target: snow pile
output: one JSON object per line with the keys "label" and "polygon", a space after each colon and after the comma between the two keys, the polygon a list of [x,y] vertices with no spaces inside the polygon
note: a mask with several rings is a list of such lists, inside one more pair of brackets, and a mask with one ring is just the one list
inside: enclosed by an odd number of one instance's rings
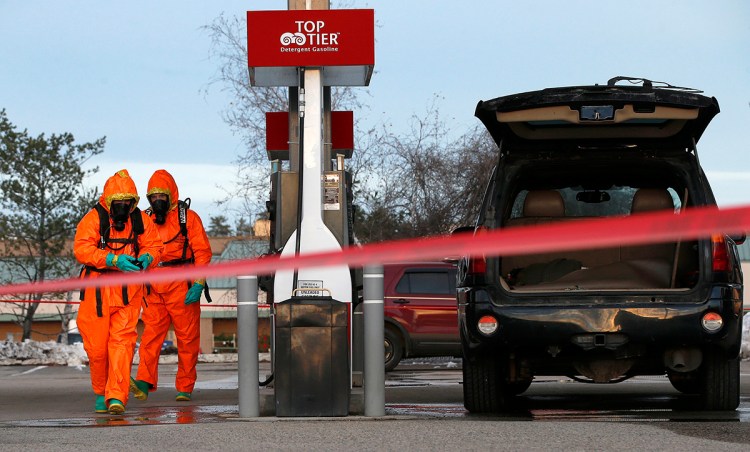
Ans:
{"label": "snow pile", "polygon": [[[88,358],[81,342],[71,345],[60,344],[53,341],[41,342],[27,340],[21,343],[6,340],[0,342],[0,365],[63,365],[80,367],[88,365]],[[211,363],[238,362],[238,353],[226,353],[224,354],[199,354],[198,361],[204,363]],[[160,355],[160,363],[176,364],[178,354]],[[270,353],[259,353],[259,362],[270,362]],[[133,364],[138,364],[139,357],[136,351],[134,357]]]}
{"label": "snow pile", "polygon": [[88,364],[88,359],[83,347],[83,343],[78,343],[70,345],[60,344],[53,341],[40,342],[28,340],[19,343],[19,342],[6,341],[0,342],[0,365],[60,365],[75,366],[79,367]]}

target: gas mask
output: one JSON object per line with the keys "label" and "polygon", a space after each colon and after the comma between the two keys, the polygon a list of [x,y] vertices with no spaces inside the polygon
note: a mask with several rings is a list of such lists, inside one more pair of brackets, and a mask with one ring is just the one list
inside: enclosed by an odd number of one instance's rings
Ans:
{"label": "gas mask", "polygon": [[125,227],[125,223],[128,221],[132,203],[132,199],[127,201],[112,201],[110,208],[110,215],[113,222],[113,226],[116,231],[123,231]]}
{"label": "gas mask", "polygon": [[160,225],[165,223],[167,214],[169,210],[169,201],[162,199],[157,199],[153,200],[149,199],[150,204],[153,212],[155,216],[154,221],[155,223]]}

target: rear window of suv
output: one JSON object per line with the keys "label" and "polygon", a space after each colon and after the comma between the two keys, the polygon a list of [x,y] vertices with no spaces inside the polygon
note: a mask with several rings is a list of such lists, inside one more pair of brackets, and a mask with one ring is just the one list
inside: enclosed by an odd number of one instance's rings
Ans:
{"label": "rear window of suv", "polygon": [[395,289],[397,293],[402,294],[418,293],[421,294],[455,294],[455,270],[424,270],[412,270],[406,271],[399,281]]}
{"label": "rear window of suv", "polygon": [[[561,194],[565,204],[565,217],[622,216],[630,214],[634,195],[638,191],[639,187],[623,186],[614,186],[604,190],[588,190],[580,186],[555,189]],[[521,190],[517,195],[514,201],[510,218],[519,218],[523,216],[523,206],[529,190]],[[680,198],[674,188],[666,188],[673,200],[676,212],[680,211],[681,203]]]}

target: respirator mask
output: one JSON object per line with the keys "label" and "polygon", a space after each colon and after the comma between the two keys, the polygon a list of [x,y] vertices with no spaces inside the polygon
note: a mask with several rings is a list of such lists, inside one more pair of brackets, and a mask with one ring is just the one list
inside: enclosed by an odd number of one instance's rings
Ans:
{"label": "respirator mask", "polygon": [[155,223],[160,225],[164,224],[166,220],[166,216],[169,210],[170,205],[168,200],[160,199],[154,199],[156,200],[149,199],[150,205],[155,216],[154,221]]}
{"label": "respirator mask", "polygon": [[123,231],[128,220],[133,200],[129,200],[125,201],[112,201],[110,209],[110,214],[113,224],[114,229],[117,231]]}

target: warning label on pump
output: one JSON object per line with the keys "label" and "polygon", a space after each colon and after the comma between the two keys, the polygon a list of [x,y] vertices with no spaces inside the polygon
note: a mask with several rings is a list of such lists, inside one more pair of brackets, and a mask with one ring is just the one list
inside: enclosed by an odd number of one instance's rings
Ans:
{"label": "warning label on pump", "polygon": [[315,290],[323,288],[323,280],[299,280],[297,289],[301,289],[296,292],[296,295],[301,296],[323,296],[323,290]]}
{"label": "warning label on pump", "polygon": [[323,188],[324,192],[323,201],[323,210],[341,210],[340,191],[340,179],[338,173],[326,173],[323,177]]}

